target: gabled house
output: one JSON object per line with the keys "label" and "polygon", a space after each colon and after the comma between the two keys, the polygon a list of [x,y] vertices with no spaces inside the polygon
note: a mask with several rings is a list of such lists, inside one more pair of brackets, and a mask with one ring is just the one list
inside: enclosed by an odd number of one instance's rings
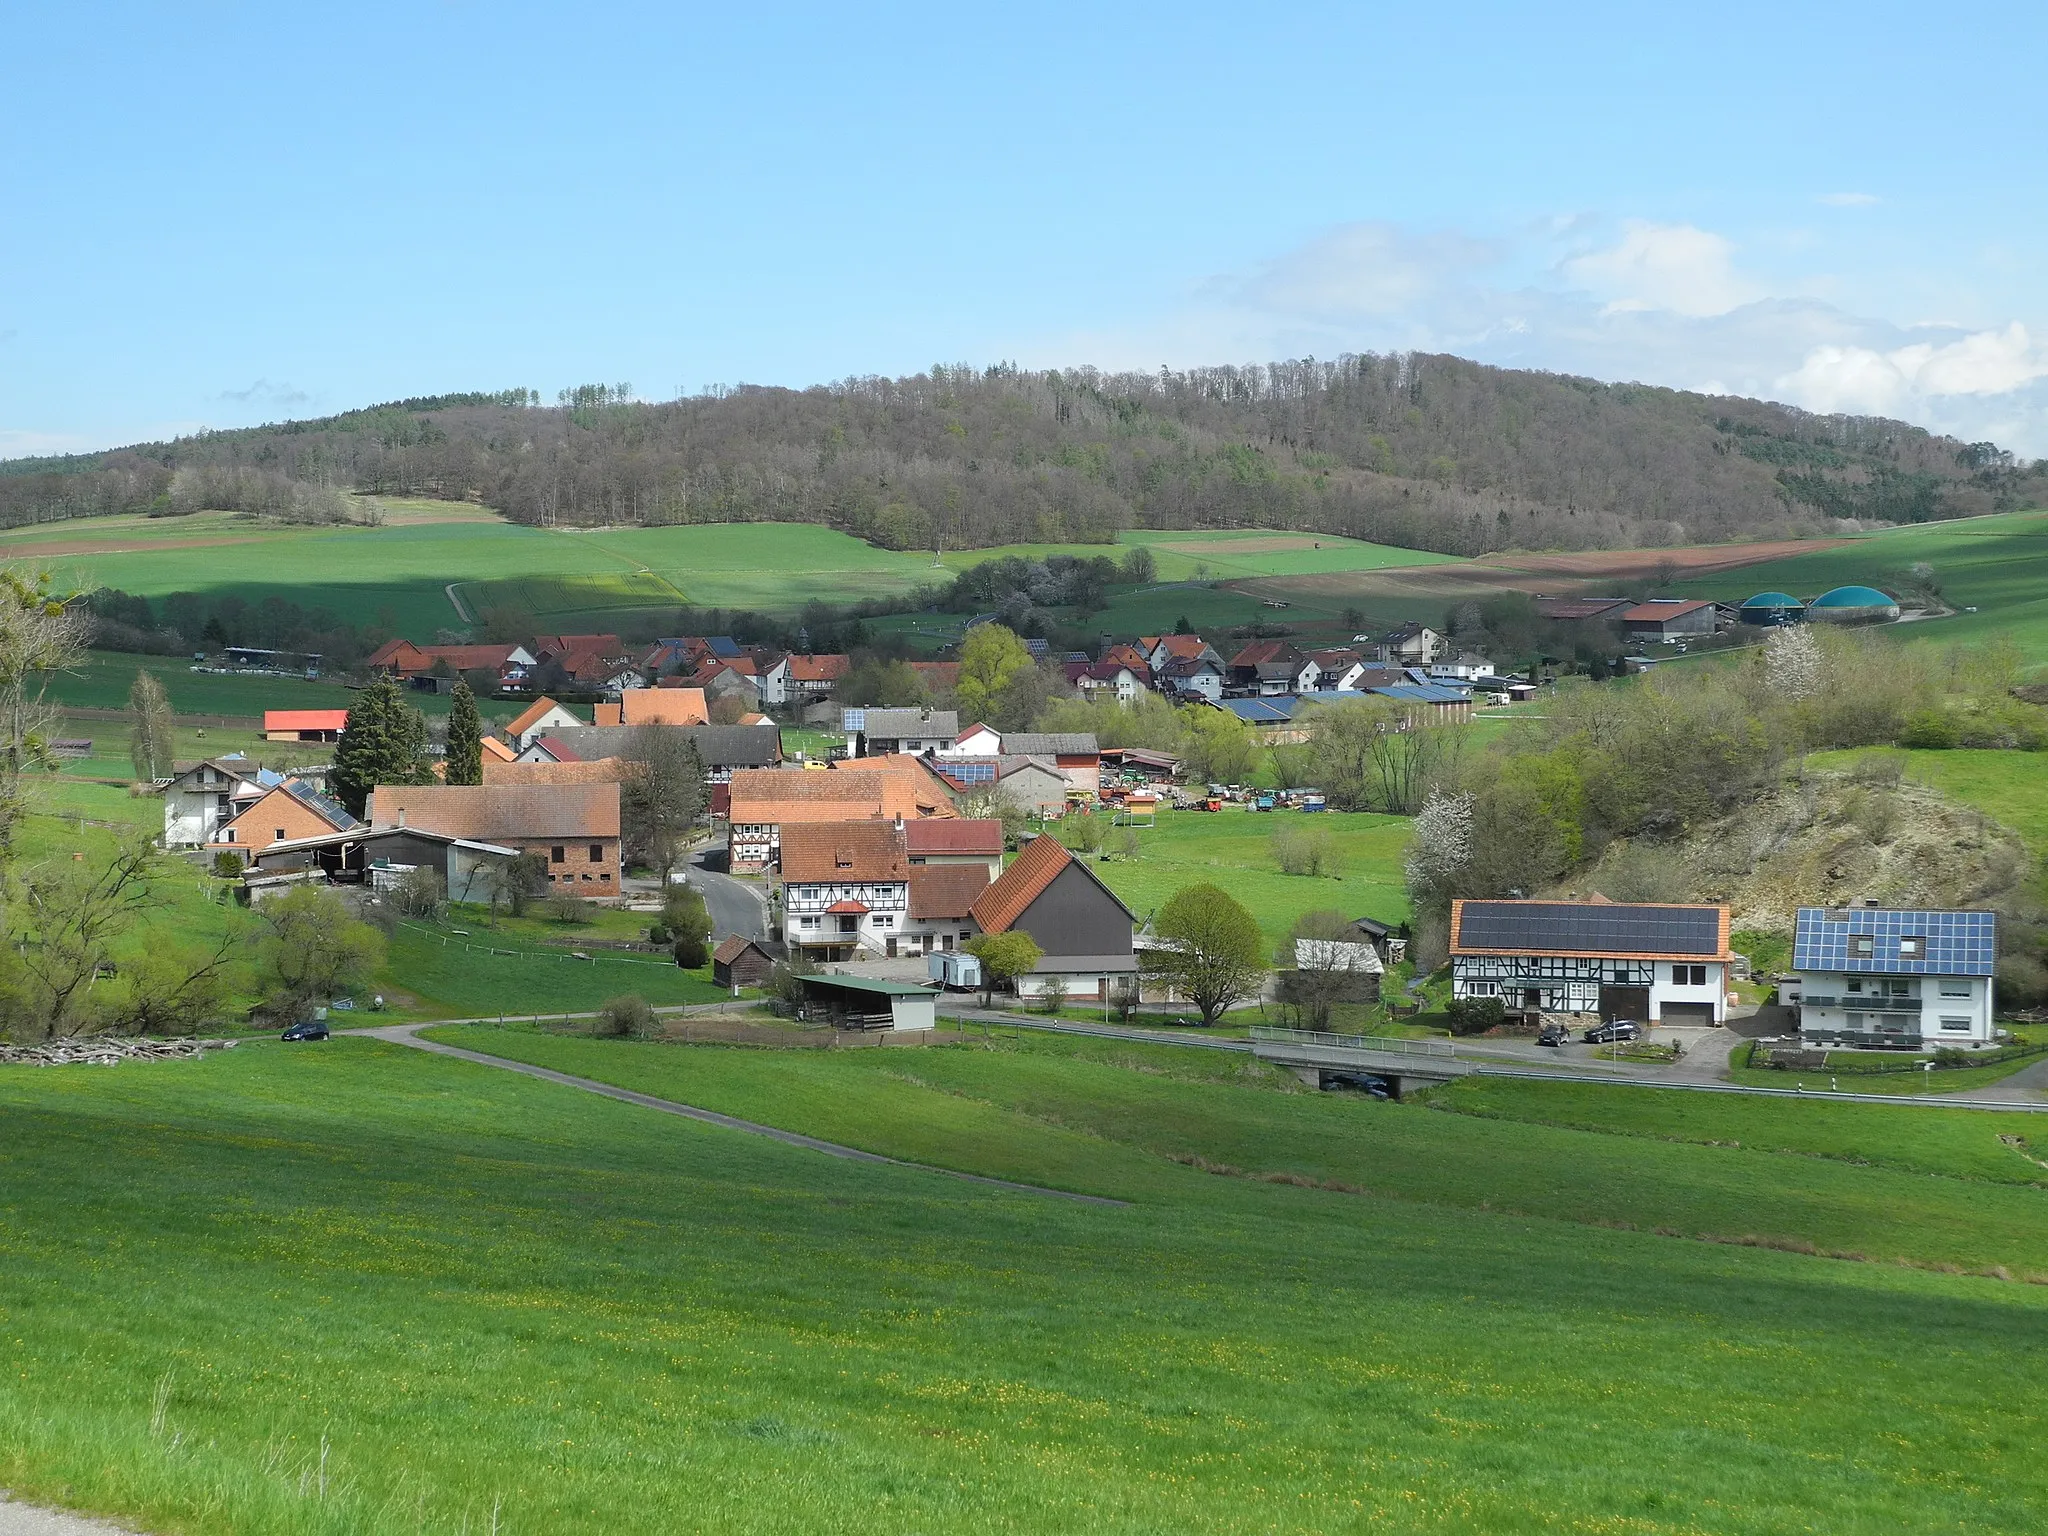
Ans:
{"label": "gabled house", "polygon": [[[1249,642],[1229,660],[1229,683],[1236,687],[1256,687],[1267,676],[1292,676],[1298,671],[1302,656],[1296,648],[1284,640],[1266,639]],[[1276,663],[1286,664],[1280,672],[1266,670]]]}
{"label": "gabled house", "polygon": [[1221,674],[1224,670],[1223,657],[1198,635],[1164,635],[1160,636],[1141,636],[1137,643],[1148,665],[1157,673],[1163,670],[1169,662],[1184,660],[1205,660],[1214,664]]}
{"label": "gabled house", "polygon": [[736,873],[759,872],[775,865],[784,829],[790,825],[861,820],[951,818],[957,815],[948,788],[916,758],[896,757],[859,760],[856,764],[827,770],[783,769],[744,769],[733,772],[727,791],[729,867]]}
{"label": "gabled house", "polygon": [[536,664],[536,656],[525,647],[510,643],[419,646],[402,639],[384,642],[366,661],[368,668],[423,687],[432,687],[435,676],[451,680],[467,673],[490,672],[500,688],[521,687]]}
{"label": "gabled house", "polygon": [[1160,691],[1170,698],[1200,698],[1212,703],[1222,699],[1225,689],[1225,670],[1213,656],[1172,659],[1155,671],[1155,678]]}
{"label": "gabled house", "polygon": [[906,856],[912,868],[977,865],[985,869],[991,879],[1001,873],[1005,839],[1002,821],[992,818],[962,818],[905,821],[904,830]]}
{"label": "gabled house", "polygon": [[505,729],[507,737],[520,749],[528,747],[541,736],[559,729],[581,727],[584,723],[580,717],[551,699],[543,697],[536,700],[509,723]]}
{"label": "gabled house", "polygon": [[[164,798],[164,844],[165,848],[201,847],[213,841],[218,829],[234,818],[238,810],[283,782],[283,775],[261,769],[254,763],[237,755],[210,759],[177,771],[159,790]],[[244,797],[238,807],[237,796]]]}
{"label": "gabled house", "polygon": [[866,707],[857,713],[849,710],[846,722],[846,749],[849,757],[936,753],[951,748],[961,731],[957,712],[923,709]]}
{"label": "gabled house", "polygon": [[708,723],[708,704],[704,690],[692,687],[631,688],[623,691],[617,704],[598,704],[595,709],[596,726],[638,726],[645,725],[696,726]]}
{"label": "gabled house", "polygon": [[459,786],[378,786],[372,793],[368,809],[373,827],[413,827],[471,841],[540,854],[547,862],[550,880],[560,894],[602,898],[617,894],[621,877],[620,792],[617,782]]}
{"label": "gabled house", "polygon": [[1726,1018],[1730,909],[1719,905],[1614,903],[1609,901],[1459,900],[1452,903],[1450,942],[1455,998],[1499,998],[1511,1014],[1596,1014],[1604,1020],[1625,1019],[1652,1023],[1714,1025]]}
{"label": "gabled house", "polygon": [[1781,989],[1784,1003],[1797,1009],[1802,1042],[1820,1046],[1930,1050],[1948,1046],[1982,1048],[1995,1040],[1994,980],[1997,961],[1997,914],[1993,911],[1862,908],[1801,908],[1796,916],[1792,964],[1797,980]]}
{"label": "gabled house", "polygon": [[1349,648],[1314,649],[1305,654],[1305,666],[1295,691],[1303,693],[1318,692],[1350,691],[1356,689],[1366,670],[1364,659],[1354,650]]}
{"label": "gabled house", "polygon": [[[695,747],[704,766],[706,784],[727,783],[735,770],[746,768],[773,768],[782,761],[781,727],[765,722],[758,725],[732,725],[658,726]],[[644,727],[636,726],[577,726],[542,736],[521,756],[524,761],[549,760],[560,763],[629,756],[636,750],[636,734]]]}
{"label": "gabled house", "polygon": [[970,912],[981,932],[994,935],[1018,930],[1029,934],[1043,953],[1038,967],[1015,983],[1020,999],[1040,995],[1056,977],[1074,1000],[1103,1001],[1120,978],[1134,976],[1138,967],[1132,941],[1135,921],[1127,907],[1085,866],[1049,835],[1028,841],[1004,873],[973,902]]}
{"label": "gabled house", "polygon": [[1069,790],[1092,799],[1100,795],[1100,751],[1097,737],[1091,733],[1061,732],[1052,733],[1009,732],[1002,735],[1003,755],[1019,755],[1051,760],[1059,770]]}
{"label": "gabled house", "polygon": [[1102,663],[1131,667],[1134,671],[1142,667],[1149,673],[1151,665],[1147,650],[1130,642],[1113,642],[1104,645],[1097,659]]}
{"label": "gabled house", "polygon": [[1113,697],[1122,705],[1132,704],[1150,685],[1150,667],[1142,665],[1136,668],[1118,663],[1070,661],[1062,665],[1068,683],[1084,698],[1103,696]]}
{"label": "gabled house", "polygon": [[723,987],[766,987],[773,979],[776,959],[760,941],[740,935],[730,935],[722,940],[712,954],[713,983]]}
{"label": "gabled house", "polygon": [[1431,664],[1424,670],[1431,680],[1458,682],[1472,682],[1482,678],[1489,678],[1495,676],[1495,665],[1488,659],[1474,652],[1463,652]]}
{"label": "gabled house", "polygon": [[1449,649],[1445,637],[1424,625],[1411,622],[1391,632],[1384,641],[1390,660],[1404,666],[1426,666],[1440,659]]}
{"label": "gabled house", "polygon": [[1002,735],[993,728],[983,723],[976,723],[961,731],[948,746],[938,754],[942,759],[950,757],[987,757],[999,754],[1002,750]]}
{"label": "gabled house", "polygon": [[841,961],[867,954],[892,958],[897,956],[910,915],[910,873],[901,821],[867,820],[793,824],[783,828],[780,846],[785,938],[792,952],[814,960]]}
{"label": "gabled house", "polygon": [[360,825],[344,808],[299,779],[286,779],[253,800],[220,826],[205,845],[211,849],[248,855],[271,845],[355,828]]}
{"label": "gabled house", "polygon": [[987,864],[977,863],[913,865],[909,877],[910,903],[908,933],[910,952],[952,951],[973,937],[976,930],[971,909],[995,878]]}
{"label": "gabled house", "polygon": [[843,654],[788,654],[761,675],[760,702],[768,706],[805,703],[828,697],[851,670],[851,658]]}

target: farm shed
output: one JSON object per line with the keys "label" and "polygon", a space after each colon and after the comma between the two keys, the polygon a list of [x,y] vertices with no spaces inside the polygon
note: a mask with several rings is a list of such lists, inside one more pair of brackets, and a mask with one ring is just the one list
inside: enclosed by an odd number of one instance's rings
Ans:
{"label": "farm shed", "polygon": [[739,935],[731,935],[721,942],[712,954],[712,973],[715,984],[728,987],[765,987],[771,980],[776,960],[758,941]]}
{"label": "farm shed", "polygon": [[805,998],[803,1017],[818,1022],[829,1022],[838,1028],[863,1029],[933,1030],[936,1026],[935,992],[927,985],[833,973],[806,975],[800,978]]}

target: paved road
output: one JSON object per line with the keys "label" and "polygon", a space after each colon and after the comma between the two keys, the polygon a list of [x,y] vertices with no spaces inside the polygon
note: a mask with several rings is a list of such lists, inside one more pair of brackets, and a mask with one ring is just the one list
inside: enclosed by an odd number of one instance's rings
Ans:
{"label": "paved road", "polygon": [[989,1187],[1100,1206],[1123,1207],[1128,1202],[956,1171],[897,1159],[638,1092],[539,1066],[418,1038],[416,1033],[430,1024],[403,1024],[345,1031],[524,1075],[643,1107],[848,1160],[880,1164],[938,1175]]}
{"label": "paved road", "polygon": [[12,1502],[4,1490],[0,1490],[0,1536],[123,1536],[134,1528]]}
{"label": "paved road", "polygon": [[688,872],[690,885],[702,894],[713,923],[712,947],[726,936],[736,934],[749,938],[764,938],[767,933],[765,898],[759,886],[704,867],[703,860],[712,850],[706,849],[692,856]]}

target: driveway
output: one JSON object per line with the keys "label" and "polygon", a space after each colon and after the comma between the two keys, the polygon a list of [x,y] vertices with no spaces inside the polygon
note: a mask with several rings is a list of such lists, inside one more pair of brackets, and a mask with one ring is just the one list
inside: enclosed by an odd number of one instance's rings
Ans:
{"label": "driveway", "polygon": [[731,934],[759,940],[768,936],[765,894],[758,883],[739,879],[706,866],[707,855],[715,855],[722,862],[724,849],[703,849],[692,856],[687,872],[690,885],[704,897],[713,925],[712,946]]}

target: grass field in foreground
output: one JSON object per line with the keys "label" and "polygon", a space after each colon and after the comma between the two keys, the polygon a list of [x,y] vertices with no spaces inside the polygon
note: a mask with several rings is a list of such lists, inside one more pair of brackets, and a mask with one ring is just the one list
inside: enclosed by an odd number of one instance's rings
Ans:
{"label": "grass field in foreground", "polygon": [[[0,1485],[176,1533],[988,1531],[2033,1531],[2044,1506],[2038,1373],[2046,1292],[2031,1286],[1699,1243],[1470,1207],[1476,1171],[1512,1195],[1545,1179],[1598,1204],[1573,1160],[1609,1142],[1648,1170],[1596,1182],[1668,1195],[1677,1176],[1776,1216],[1781,1177],[1835,1225],[1959,1247],[2036,1242],[2038,1194],[1983,1181],[1500,1122],[1212,1080],[1233,1067],[1196,1053],[694,1050],[532,1038],[569,1065],[741,1104],[807,1128],[1126,1196],[1129,1208],[1087,1207],[826,1158],[483,1068],[354,1039],[298,1050],[267,1043],[164,1068],[0,1070]],[[1195,1172],[1151,1150],[1163,1141],[1255,1170],[1319,1162],[1412,1184],[1408,1196],[1358,1195]],[[1488,1151],[1434,1170],[1462,1135]],[[1950,1214],[1927,1233],[1916,1218],[1946,1199]]]}
{"label": "grass field in foreground", "polygon": [[[1159,810],[1156,827],[1136,829],[1141,851],[1137,860],[1113,859],[1090,866],[1142,920],[1182,886],[1205,881],[1223,886],[1256,915],[1270,944],[1278,944],[1301,913],[1328,907],[1389,922],[1404,921],[1408,911],[1401,861],[1410,830],[1410,818],[1368,813],[1252,813],[1236,805],[1217,813]],[[1336,877],[1289,876],[1281,872],[1272,852],[1272,837],[1283,826],[1324,829],[1337,849]]]}
{"label": "grass field in foreground", "polygon": [[[532,936],[541,925],[527,925],[522,932],[491,932],[475,921],[402,924],[391,942],[381,986],[415,996],[419,1002],[392,1008],[393,1018],[479,1017],[592,1011],[613,997],[633,993],[658,1006],[716,1001],[730,994],[710,980],[708,967],[688,972],[652,954],[617,955],[586,948],[587,959],[576,959],[568,946],[537,944]],[[580,930],[562,927],[551,936],[572,941]],[[649,920],[642,916],[627,926],[641,928]]]}

